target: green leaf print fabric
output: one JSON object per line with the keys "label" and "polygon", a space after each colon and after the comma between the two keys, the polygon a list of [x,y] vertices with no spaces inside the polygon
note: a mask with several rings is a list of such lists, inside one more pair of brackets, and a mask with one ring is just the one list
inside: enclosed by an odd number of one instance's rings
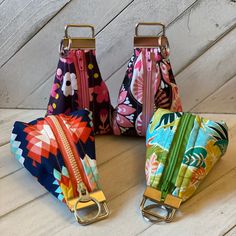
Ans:
{"label": "green leaf print fabric", "polygon": [[[181,163],[177,170],[175,169],[177,175],[174,179],[174,183],[171,187],[169,193],[180,198],[184,201],[191,197],[201,182],[209,172],[214,165],[225,153],[228,145],[228,130],[227,125],[223,122],[215,122],[196,115],[188,138],[186,144],[185,150],[183,155],[177,158],[181,158]],[[171,146],[174,139],[180,121],[184,113],[180,112],[173,112],[163,109],[158,109],[153,116],[148,127],[146,137],[146,145],[147,149],[146,156],[146,165],[145,167],[147,186],[160,190],[161,179],[165,169],[170,161],[168,156]]]}

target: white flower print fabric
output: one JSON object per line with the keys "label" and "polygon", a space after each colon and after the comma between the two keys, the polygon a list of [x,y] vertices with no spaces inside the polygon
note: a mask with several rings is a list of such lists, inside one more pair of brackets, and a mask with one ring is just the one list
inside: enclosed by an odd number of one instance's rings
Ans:
{"label": "white flower print fabric", "polygon": [[68,97],[67,96],[71,95],[73,96],[75,92],[76,89],[77,91],[77,84],[76,75],[73,73],[68,72],[66,73],[65,74],[63,78],[62,90],[64,95],[64,96]]}

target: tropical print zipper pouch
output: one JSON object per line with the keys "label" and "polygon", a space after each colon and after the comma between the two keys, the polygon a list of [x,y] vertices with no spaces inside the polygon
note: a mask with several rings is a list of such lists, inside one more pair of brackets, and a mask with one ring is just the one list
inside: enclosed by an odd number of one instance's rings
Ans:
{"label": "tropical print zipper pouch", "polygon": [[[88,109],[93,112],[93,118],[95,134],[106,134],[112,132],[110,124],[112,108],[109,95],[108,89],[102,78],[96,59],[96,54],[94,32],[93,26],[87,25],[66,25],[65,36],[60,45],[60,56],[55,75],[55,78],[51,89],[49,102],[47,108],[47,115],[53,115],[63,113],[68,114],[79,109]],[[92,38],[73,38],[68,35],[67,30],[72,27],[83,27],[92,29]]]}
{"label": "tropical print zipper pouch", "polygon": [[[14,125],[11,136],[11,150],[17,159],[38,181],[42,185],[53,195],[62,202],[66,203],[69,208],[74,214],[79,223],[84,224],[88,224],[104,218],[108,215],[108,210],[106,204],[106,199],[99,186],[98,175],[96,163],[94,136],[92,118],[92,114],[87,110],[79,110],[67,115],[63,114],[57,115],[49,115],[44,118],[40,118],[28,123],[16,121]],[[97,213],[91,217],[81,217],[78,210],[97,205]]]}
{"label": "tropical print zipper pouch", "polygon": [[[136,27],[136,35],[134,38],[134,52],[128,63],[128,65],[123,82],[120,89],[118,99],[118,104],[115,109],[112,120],[113,122],[113,131],[115,135],[132,135],[145,136],[147,127],[152,116],[155,110],[162,108],[169,109],[173,111],[182,111],[182,107],[179,94],[170,63],[168,58],[169,54],[169,46],[168,41],[165,35],[165,26],[159,23],[139,23]],[[154,25],[161,25],[163,28],[163,35],[159,36],[139,36],[137,31],[139,25]]]}
{"label": "tropical print zipper pouch", "polygon": [[[180,204],[190,198],[203,180],[215,164],[225,153],[228,145],[228,129],[225,122],[215,122],[190,113],[174,112],[163,109],[158,109],[155,113],[151,120],[147,130],[146,141],[146,164],[145,168],[147,188],[144,193],[141,208],[143,216],[151,220],[158,221],[164,221],[168,222],[172,220],[175,212],[180,206]],[[158,208],[166,209],[166,214],[162,215],[158,214],[158,211],[152,212]],[[146,204],[146,200],[149,200],[155,204]]]}

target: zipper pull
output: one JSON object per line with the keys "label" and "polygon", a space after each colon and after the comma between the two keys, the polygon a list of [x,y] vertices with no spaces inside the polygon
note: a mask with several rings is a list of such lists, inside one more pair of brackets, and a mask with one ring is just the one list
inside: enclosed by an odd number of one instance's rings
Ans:
{"label": "zipper pull", "polygon": [[84,56],[83,58],[84,54],[83,56],[84,53],[81,51],[77,51],[77,55],[78,59],[79,70],[84,71]]}
{"label": "zipper pull", "polygon": [[165,181],[161,187],[161,201],[165,201],[165,199],[169,191],[168,192],[170,185],[170,181],[166,181],[166,183]]}
{"label": "zipper pull", "polygon": [[87,202],[91,200],[90,196],[89,195],[88,191],[84,183],[83,182],[79,182],[77,186],[77,190],[79,194],[79,201],[82,202]]}
{"label": "zipper pull", "polygon": [[146,52],[146,56],[147,70],[150,71],[151,71],[151,52],[149,50]]}

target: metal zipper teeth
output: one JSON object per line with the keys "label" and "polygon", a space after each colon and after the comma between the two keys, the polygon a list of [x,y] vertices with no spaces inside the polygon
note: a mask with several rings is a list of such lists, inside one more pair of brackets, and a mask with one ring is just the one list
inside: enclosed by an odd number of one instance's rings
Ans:
{"label": "metal zipper teeth", "polygon": [[170,161],[164,174],[163,179],[166,179],[160,184],[161,186],[161,191],[162,191],[164,196],[166,195],[169,188],[169,184],[171,183],[175,169],[179,156],[180,146],[181,148],[181,146],[187,130],[187,126],[190,121],[192,117],[192,115],[190,114],[184,114],[186,115],[181,118],[184,118],[183,123],[181,123],[181,126],[179,132],[179,136],[181,137],[175,137],[177,138],[177,142],[172,150],[170,150],[169,155],[169,157]]}
{"label": "metal zipper teeth", "polygon": [[81,182],[83,182],[81,175],[76,162],[75,159],[75,157],[73,153],[69,143],[65,134],[59,122],[55,116],[50,116],[50,117],[54,124],[63,143],[63,146],[67,155],[68,159],[70,163],[70,165],[73,171],[74,176],[78,185]]}

